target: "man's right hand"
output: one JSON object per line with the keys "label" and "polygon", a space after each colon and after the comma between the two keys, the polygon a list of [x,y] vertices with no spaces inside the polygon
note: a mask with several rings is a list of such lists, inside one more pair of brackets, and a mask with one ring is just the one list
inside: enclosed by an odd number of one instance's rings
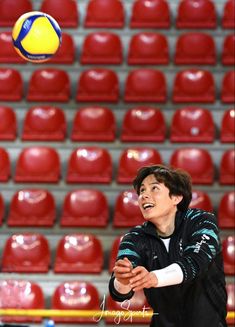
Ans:
{"label": "man's right hand", "polygon": [[129,285],[130,283],[130,278],[134,277],[132,271],[133,267],[130,261],[125,257],[124,259],[120,259],[116,261],[113,269],[114,275],[117,281],[122,284],[125,285]]}

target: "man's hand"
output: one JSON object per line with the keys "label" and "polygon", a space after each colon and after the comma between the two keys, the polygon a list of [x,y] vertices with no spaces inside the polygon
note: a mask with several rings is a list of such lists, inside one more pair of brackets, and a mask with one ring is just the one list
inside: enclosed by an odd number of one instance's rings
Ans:
{"label": "man's hand", "polygon": [[132,271],[133,267],[130,261],[126,258],[122,259],[121,259],[115,262],[115,265],[113,269],[114,275],[117,281],[124,285],[129,285],[130,283],[130,278],[134,276],[133,275]]}
{"label": "man's hand", "polygon": [[133,276],[130,280],[130,285],[133,290],[134,291],[138,291],[144,289],[142,288],[146,288],[157,287],[158,281],[156,275],[152,272],[147,271],[145,267],[141,266],[138,266],[132,270],[132,274]]}

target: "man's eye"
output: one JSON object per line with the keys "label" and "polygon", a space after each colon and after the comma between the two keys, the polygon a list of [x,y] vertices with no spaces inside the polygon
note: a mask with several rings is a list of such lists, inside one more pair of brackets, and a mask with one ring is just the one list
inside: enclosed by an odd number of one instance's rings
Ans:
{"label": "man's eye", "polygon": [[140,193],[143,193],[144,191],[144,189],[140,189]]}

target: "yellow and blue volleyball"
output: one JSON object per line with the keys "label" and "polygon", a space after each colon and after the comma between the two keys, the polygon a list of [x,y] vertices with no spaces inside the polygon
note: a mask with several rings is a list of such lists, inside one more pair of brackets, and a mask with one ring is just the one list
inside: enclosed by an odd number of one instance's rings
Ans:
{"label": "yellow and blue volleyball", "polygon": [[13,45],[18,54],[23,58],[28,61],[38,63],[48,61],[57,51],[61,43],[61,30],[59,25],[55,19],[49,15],[45,13],[37,11],[33,11],[24,14],[17,20],[13,28],[12,33]]}

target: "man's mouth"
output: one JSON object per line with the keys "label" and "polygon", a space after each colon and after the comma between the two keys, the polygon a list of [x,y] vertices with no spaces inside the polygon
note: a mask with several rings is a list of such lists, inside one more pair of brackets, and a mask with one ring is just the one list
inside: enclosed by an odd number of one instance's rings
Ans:
{"label": "man's mouth", "polygon": [[142,206],[144,210],[148,210],[154,207],[155,205],[151,203],[144,203]]}

